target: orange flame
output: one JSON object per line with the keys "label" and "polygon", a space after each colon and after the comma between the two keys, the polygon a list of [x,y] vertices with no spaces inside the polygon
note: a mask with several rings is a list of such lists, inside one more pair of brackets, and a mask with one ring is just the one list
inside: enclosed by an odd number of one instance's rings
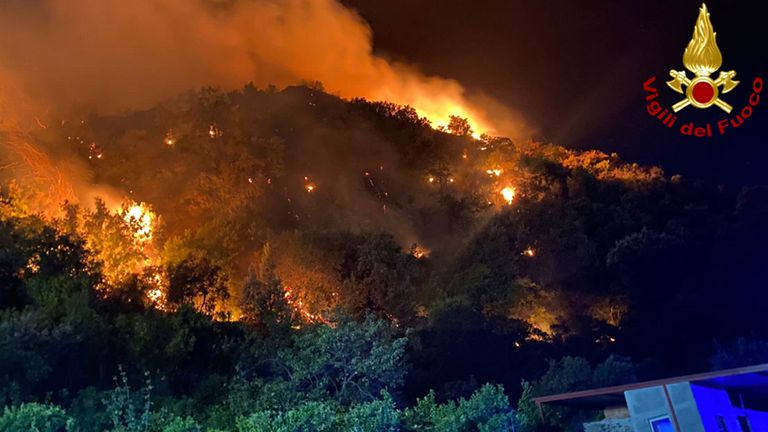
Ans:
{"label": "orange flame", "polygon": [[133,236],[138,242],[143,243],[150,241],[153,235],[154,225],[156,216],[145,203],[138,203],[129,207],[123,214],[123,218],[128,225],[133,229]]}
{"label": "orange flame", "polygon": [[511,205],[513,201],[516,194],[516,190],[514,187],[510,186],[505,186],[500,192],[504,200],[506,201],[508,205]]}

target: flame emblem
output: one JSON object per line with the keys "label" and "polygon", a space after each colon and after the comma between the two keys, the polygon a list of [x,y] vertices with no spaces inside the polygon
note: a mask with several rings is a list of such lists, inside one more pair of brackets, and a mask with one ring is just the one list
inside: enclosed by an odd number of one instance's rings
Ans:
{"label": "flame emblem", "polygon": [[[722,66],[722,55],[716,41],[716,34],[710,20],[710,15],[705,3],[701,5],[692,38],[683,54],[683,64],[687,70],[694,74],[694,78],[688,78],[685,71],[670,70],[670,75],[673,79],[667,82],[668,86],[678,93],[685,94],[686,98],[671,107],[677,112],[689,105],[702,109],[715,105],[729,114],[733,107],[718,97],[720,93],[728,93],[740,83],[732,79],[737,75],[735,71],[721,71],[717,79],[713,80],[710,76]],[[685,92],[683,86],[687,87]]]}

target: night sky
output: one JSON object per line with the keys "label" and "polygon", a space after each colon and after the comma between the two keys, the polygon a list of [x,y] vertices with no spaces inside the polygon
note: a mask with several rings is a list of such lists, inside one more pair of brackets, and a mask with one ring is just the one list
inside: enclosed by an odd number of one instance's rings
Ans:
{"label": "night sky", "polygon": [[[768,139],[768,91],[752,117],[738,130],[729,130],[725,136],[706,139],[687,138],[661,125],[646,113],[642,83],[654,74],[666,107],[681,99],[665,85],[669,69],[683,70],[682,53],[690,40],[700,1],[649,1],[638,3],[590,0],[586,1],[490,0],[471,2],[460,0],[346,0],[346,4],[356,9],[371,24],[376,54],[417,65],[424,73],[455,78],[472,91],[486,93],[522,112],[539,132],[542,139],[573,148],[596,148],[609,152],[617,152],[626,160],[663,166],[666,173],[704,179],[715,184],[738,185],[768,183]],[[768,25],[758,3],[715,1],[707,2],[723,59],[722,70],[736,70],[740,85],[722,98],[738,108],[746,103],[754,76],[768,77]],[[680,120],[704,122],[728,116],[717,108],[698,110],[689,107],[679,113]]]}

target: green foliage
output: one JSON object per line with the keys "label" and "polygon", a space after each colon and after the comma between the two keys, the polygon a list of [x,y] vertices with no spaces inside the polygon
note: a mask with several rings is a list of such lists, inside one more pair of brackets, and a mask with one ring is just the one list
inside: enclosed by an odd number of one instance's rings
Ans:
{"label": "green foliage", "polygon": [[542,425],[540,419],[538,407],[533,399],[537,396],[534,386],[531,382],[523,380],[522,383],[522,392],[517,406],[516,421],[522,431],[527,432],[532,432],[539,431]]}
{"label": "green foliage", "polygon": [[121,367],[120,372],[120,377],[113,377],[116,387],[104,402],[113,427],[112,432],[148,432],[150,427],[151,417],[151,407],[150,394],[152,387],[148,372],[146,375],[146,386],[137,394],[132,391],[129,386],[127,376]]}
{"label": "green foliage", "polygon": [[93,387],[88,387],[80,391],[68,407],[68,413],[74,420],[77,426],[77,432],[104,432],[110,423],[110,415],[105,411],[103,402],[108,396],[109,391],[99,391]]}
{"label": "green foliage", "polygon": [[240,418],[237,423],[237,432],[258,432],[267,430],[277,432],[330,432],[335,430],[336,418],[336,412],[332,404],[328,402],[307,402],[292,409],[281,413],[266,411],[255,413],[247,417]]}
{"label": "green foliage", "polygon": [[180,417],[175,417],[173,420],[162,428],[162,432],[202,432],[202,430],[198,423],[193,419],[189,417],[182,418]]}
{"label": "green foliage", "polygon": [[394,402],[388,393],[382,391],[382,399],[371,401],[352,406],[345,415],[343,421],[346,430],[353,432],[397,432],[401,430],[400,413],[395,406]]}
{"label": "green foliage", "polygon": [[35,403],[25,403],[15,407],[6,407],[0,417],[0,430],[6,432],[62,432],[69,431],[74,432],[73,422],[60,407]]}
{"label": "green foliage", "polygon": [[510,407],[508,397],[504,394],[503,387],[487,384],[478,389],[468,400],[463,398],[456,402],[450,401],[443,404],[438,404],[435,399],[435,395],[431,392],[423,398],[419,399],[414,407],[406,409],[403,415],[407,430],[420,431],[448,432],[493,431],[515,431],[514,411]]}
{"label": "green foliage", "polygon": [[369,316],[361,323],[343,318],[334,328],[322,325],[314,327],[309,331],[298,334],[295,338],[295,350],[283,353],[282,357],[289,371],[290,380],[297,385],[298,389],[314,397],[329,396],[343,404],[375,400],[381,391],[395,389],[402,385],[406,371],[404,360],[404,351],[408,339],[394,336],[396,329],[388,322]]}

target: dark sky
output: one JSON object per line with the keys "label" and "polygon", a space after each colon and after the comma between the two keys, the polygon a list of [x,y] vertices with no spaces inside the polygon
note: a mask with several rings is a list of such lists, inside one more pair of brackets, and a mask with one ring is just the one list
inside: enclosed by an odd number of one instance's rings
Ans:
{"label": "dark sky", "polygon": [[[618,152],[627,160],[662,166],[668,174],[679,173],[717,183],[738,185],[768,182],[768,91],[753,115],[741,129],[729,131],[725,136],[703,140],[683,137],[677,132],[666,128],[646,114],[642,82],[656,74],[667,107],[681,98],[665,86],[669,69],[683,70],[682,53],[691,37],[700,1],[657,1],[634,2],[599,0],[571,1],[513,0],[344,0],[372,25],[376,53],[417,65],[423,72],[457,79],[470,90],[484,92],[523,112],[547,140],[573,148],[594,148]],[[721,70],[736,70],[740,85],[722,98],[736,107],[745,105],[754,76],[768,77],[768,22],[759,3],[712,1],[707,2],[724,61]],[[698,110],[689,107],[679,113],[679,122],[715,120],[729,116],[718,109]]]}

